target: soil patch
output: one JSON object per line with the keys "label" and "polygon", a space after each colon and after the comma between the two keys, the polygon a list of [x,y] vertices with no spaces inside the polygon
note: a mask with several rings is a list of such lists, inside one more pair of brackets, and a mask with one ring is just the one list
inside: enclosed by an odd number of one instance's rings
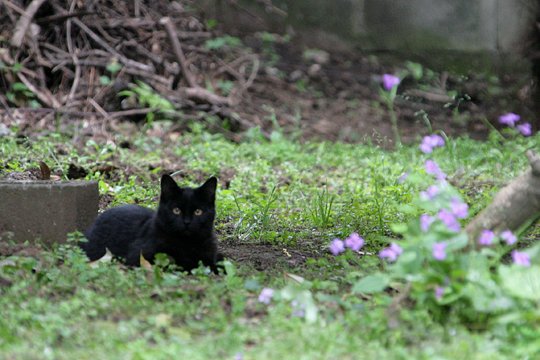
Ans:
{"label": "soil patch", "polygon": [[223,253],[225,257],[230,259],[235,262],[252,267],[257,271],[261,271],[277,269],[284,267],[295,268],[300,267],[305,263],[307,259],[315,255],[295,249],[281,247],[265,244],[238,244],[229,242],[219,243],[219,248]]}

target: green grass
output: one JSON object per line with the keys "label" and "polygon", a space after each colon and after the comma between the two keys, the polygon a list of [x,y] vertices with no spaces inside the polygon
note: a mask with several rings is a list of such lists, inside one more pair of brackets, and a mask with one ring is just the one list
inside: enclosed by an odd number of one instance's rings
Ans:
{"label": "green grass", "polygon": [[[142,269],[127,270],[114,263],[91,267],[80,252],[66,245],[43,252],[39,259],[19,257],[0,258],[0,277],[11,284],[0,285],[0,358],[15,359],[119,359],[233,359],[240,353],[244,359],[455,359],[481,359],[526,358],[538,343],[524,336],[512,336],[494,331],[479,332],[466,329],[450,312],[443,322],[435,321],[427,311],[408,304],[398,304],[397,311],[391,313],[392,296],[364,297],[351,293],[351,286],[364,276],[380,268],[381,264],[375,253],[392,238],[391,225],[418,214],[401,211],[422,188],[399,180],[404,173],[422,172],[425,158],[415,146],[406,146],[398,151],[387,151],[374,146],[319,142],[298,143],[278,136],[271,142],[254,139],[240,144],[232,143],[219,136],[199,131],[171,140],[148,136],[143,132],[119,138],[113,143],[99,143],[91,140],[74,147],[69,136],[54,134],[34,139],[0,138],[0,175],[37,167],[41,159],[53,169],[65,174],[71,162],[90,170],[87,178],[99,180],[101,192],[113,196],[112,205],[136,202],[151,207],[155,206],[158,194],[158,179],[161,172],[181,171],[180,185],[199,185],[207,176],[216,175],[229,186],[219,188],[217,229],[224,244],[268,244],[309,254],[313,257],[299,267],[277,266],[258,273],[247,263],[234,263],[226,276],[209,276],[202,270],[195,275],[166,272],[155,266],[153,273]],[[518,138],[503,142],[494,134],[487,142],[478,142],[464,138],[450,140],[445,148],[436,150],[434,157],[471,206],[473,214],[485,207],[496,190],[527,167],[524,151],[539,144],[540,137]],[[327,253],[327,245],[335,237],[344,238],[355,230],[366,239],[365,256],[346,255],[335,258]],[[291,298],[301,299],[317,315],[313,322],[293,315]],[[263,287],[288,290],[268,306],[258,303],[257,297]],[[130,140],[131,149],[117,146],[123,140]],[[167,128],[167,123],[156,122],[151,126]],[[537,227],[529,233],[529,237],[539,236]],[[108,165],[114,165],[113,171],[104,171]]]}

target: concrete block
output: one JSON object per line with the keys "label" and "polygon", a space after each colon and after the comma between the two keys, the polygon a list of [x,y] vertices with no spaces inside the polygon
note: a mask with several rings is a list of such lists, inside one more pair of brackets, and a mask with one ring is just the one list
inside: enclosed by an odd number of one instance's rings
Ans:
{"label": "concrete block", "polygon": [[57,182],[53,181],[0,181],[0,242],[12,237],[17,242],[27,241],[32,242],[41,241],[47,244],[51,244],[65,241],[68,233],[78,230],[83,231],[89,227],[97,216],[99,195],[97,182],[76,181]]}

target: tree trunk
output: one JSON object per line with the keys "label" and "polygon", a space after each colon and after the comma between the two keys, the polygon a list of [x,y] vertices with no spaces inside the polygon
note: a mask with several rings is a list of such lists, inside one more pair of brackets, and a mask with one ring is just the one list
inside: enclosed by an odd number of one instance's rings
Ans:
{"label": "tree trunk", "polygon": [[526,224],[534,221],[540,217],[540,156],[529,149],[526,154],[530,164],[531,168],[521,175],[513,180],[506,186],[497,193],[492,202],[471,221],[466,228],[470,241],[473,243],[483,229],[490,229],[496,232],[502,231],[508,229],[514,231]]}

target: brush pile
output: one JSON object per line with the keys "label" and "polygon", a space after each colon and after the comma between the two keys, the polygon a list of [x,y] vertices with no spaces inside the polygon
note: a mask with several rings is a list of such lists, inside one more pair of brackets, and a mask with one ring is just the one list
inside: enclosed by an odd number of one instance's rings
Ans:
{"label": "brush pile", "polygon": [[243,95],[256,78],[259,67],[258,57],[240,44],[235,43],[235,38],[220,35],[215,32],[211,21],[203,22],[189,1],[143,0],[118,1],[98,0],[87,1],[77,0],[0,0],[0,122],[22,126],[35,126],[58,118],[81,119],[116,119],[130,117],[160,116],[171,118],[213,114],[230,120],[233,126],[243,127],[248,126],[230,109],[241,103]]}

